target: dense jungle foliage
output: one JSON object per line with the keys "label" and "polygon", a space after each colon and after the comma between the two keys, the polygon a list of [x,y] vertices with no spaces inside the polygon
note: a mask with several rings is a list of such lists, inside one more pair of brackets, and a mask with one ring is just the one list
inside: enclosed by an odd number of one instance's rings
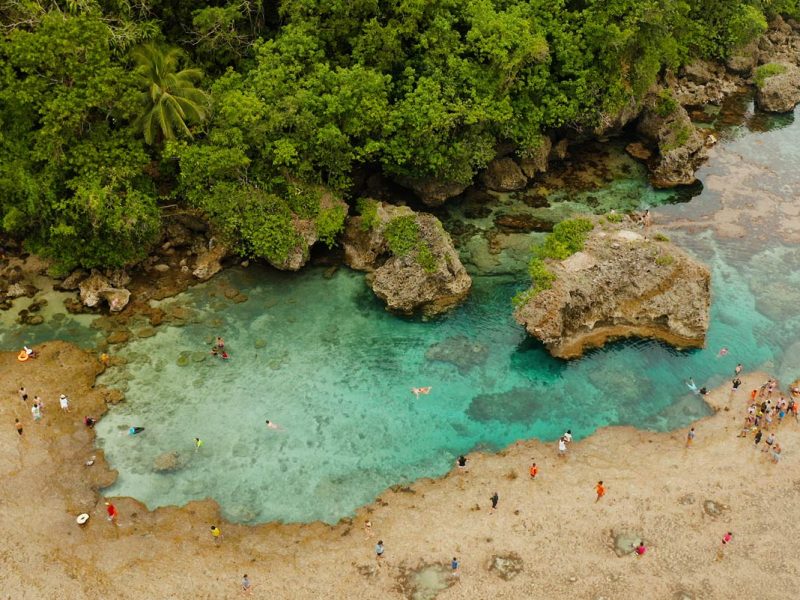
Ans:
{"label": "dense jungle foliage", "polygon": [[25,240],[28,248],[56,259],[60,268],[125,265],[142,257],[159,235],[165,206],[201,208],[244,254],[281,259],[296,241],[292,218],[318,219],[326,241],[332,243],[343,222],[343,210],[323,211],[319,202],[321,186],[348,199],[355,167],[364,166],[395,176],[466,182],[492,158],[497,142],[512,142],[521,157],[536,150],[542,131],[558,128],[589,130],[607,121],[633,98],[639,98],[664,71],[697,57],[719,59],[763,32],[773,14],[798,15],[798,0],[280,0],[1,0],[0,11],[0,223],[4,233]]}

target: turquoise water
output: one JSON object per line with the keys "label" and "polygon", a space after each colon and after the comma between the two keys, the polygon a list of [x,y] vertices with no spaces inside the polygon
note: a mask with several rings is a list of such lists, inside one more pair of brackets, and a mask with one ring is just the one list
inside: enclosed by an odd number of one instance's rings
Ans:
{"label": "turquoise water", "polygon": [[[486,240],[492,217],[465,218],[462,206],[453,206],[445,217],[475,278],[470,300],[444,317],[426,322],[389,315],[364,283],[363,274],[341,269],[328,279],[321,267],[290,275],[260,268],[234,269],[170,301],[192,308],[193,316],[184,327],[161,327],[155,336],[135,340],[114,351],[129,360],[126,367],[111,369],[102,381],[126,389],[127,402],[113,408],[97,427],[99,441],[120,477],[107,494],[134,496],[152,507],[215,497],[227,517],[240,522],[338,520],[376,497],[385,487],[447,472],[458,454],[477,449],[496,450],[524,437],[553,440],[569,427],[579,439],[606,425],[627,424],[658,431],[681,427],[707,413],[706,406],[683,385],[686,377],[712,387],[727,380],[739,360],[749,369],[766,368],[786,379],[800,375],[798,303],[800,299],[800,219],[794,230],[794,199],[800,192],[798,125],[790,118],[764,120],[743,104],[739,120],[746,124],[729,129],[700,176],[706,186],[692,199],[649,189],[638,166],[617,153],[608,172],[587,183],[551,192],[553,211],[561,201],[585,207],[587,194],[604,210],[613,203],[656,207],[656,223],[669,223],[669,235],[712,267],[714,300],[707,349],[682,353],[654,341],[624,340],[570,362],[553,359],[512,320],[510,298],[526,285],[525,254],[536,233],[505,236],[499,254],[488,254]],[[154,473],[153,462],[159,454],[177,451],[182,468],[170,473]],[[227,363],[206,353],[213,336],[223,335],[232,358]],[[250,298],[239,305],[225,299],[224,291],[234,286]],[[504,197],[498,202],[507,209],[522,210],[519,198]],[[431,385],[431,394],[415,399],[409,388]],[[131,424],[147,428],[134,438],[124,433]],[[280,431],[266,429],[265,418],[282,426]],[[204,446],[195,454],[193,437],[204,439]],[[731,351],[725,357],[716,357],[723,345]]]}

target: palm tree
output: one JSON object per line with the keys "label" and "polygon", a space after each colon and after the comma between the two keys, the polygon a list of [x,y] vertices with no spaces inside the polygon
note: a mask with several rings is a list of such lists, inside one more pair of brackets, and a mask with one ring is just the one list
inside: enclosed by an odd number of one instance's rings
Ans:
{"label": "palm tree", "polygon": [[186,123],[190,122],[203,122],[209,115],[209,95],[194,85],[203,77],[202,70],[195,68],[178,69],[183,53],[180,49],[163,47],[153,44],[145,44],[135,49],[131,54],[137,65],[135,72],[144,91],[144,101],[147,108],[145,113],[138,119],[136,125],[142,129],[147,144],[152,144],[161,139],[171,140],[181,135],[193,137]]}

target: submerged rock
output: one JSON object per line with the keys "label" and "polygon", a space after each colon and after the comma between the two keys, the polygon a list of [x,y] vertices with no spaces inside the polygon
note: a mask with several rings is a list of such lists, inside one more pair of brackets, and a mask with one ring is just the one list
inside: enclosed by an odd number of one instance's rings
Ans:
{"label": "submerged rock", "polygon": [[445,362],[455,365],[461,373],[466,373],[478,366],[484,364],[488,357],[488,348],[482,344],[465,336],[453,336],[429,347],[425,355],[427,360]]}
{"label": "submerged rock", "polygon": [[177,451],[172,451],[163,453],[154,459],[153,470],[157,472],[170,472],[178,470],[183,466],[180,456]]}
{"label": "submerged rock", "polygon": [[703,347],[709,323],[710,293],[710,271],[671,243],[646,239],[637,232],[625,230],[624,223],[616,226],[609,224],[598,226],[589,234],[584,250],[563,261],[548,261],[547,267],[557,277],[550,288],[532,296],[515,310],[515,318],[533,336],[543,342],[553,356],[563,358],[579,357],[586,348],[601,346],[610,339],[634,336],[658,339],[680,348]]}
{"label": "submerged rock", "polygon": [[[385,301],[389,310],[409,315],[420,310],[424,315],[434,315],[450,309],[466,297],[471,287],[471,279],[464,268],[449,236],[437,218],[427,213],[416,213],[409,208],[376,202],[374,216],[368,224],[363,217],[350,217],[347,222],[344,239],[345,263],[352,268],[370,272],[366,279],[377,296]],[[393,253],[387,238],[387,229],[395,219],[407,219],[407,230],[404,235],[407,246],[401,256]]]}

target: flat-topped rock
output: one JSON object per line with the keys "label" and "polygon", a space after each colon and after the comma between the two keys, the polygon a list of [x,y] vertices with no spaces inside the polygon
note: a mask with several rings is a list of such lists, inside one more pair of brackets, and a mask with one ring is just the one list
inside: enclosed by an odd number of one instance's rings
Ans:
{"label": "flat-topped rock", "polygon": [[619,225],[605,224],[596,226],[589,234],[583,250],[562,261],[547,260],[547,269],[555,275],[552,287],[530,296],[515,312],[515,319],[525,327],[529,334],[543,342],[553,356],[563,358],[579,357],[587,348],[602,346],[607,340],[632,336],[658,339],[679,348],[703,347],[709,323],[710,293],[710,271],[668,241],[656,241],[628,228],[633,224],[627,221]]}

